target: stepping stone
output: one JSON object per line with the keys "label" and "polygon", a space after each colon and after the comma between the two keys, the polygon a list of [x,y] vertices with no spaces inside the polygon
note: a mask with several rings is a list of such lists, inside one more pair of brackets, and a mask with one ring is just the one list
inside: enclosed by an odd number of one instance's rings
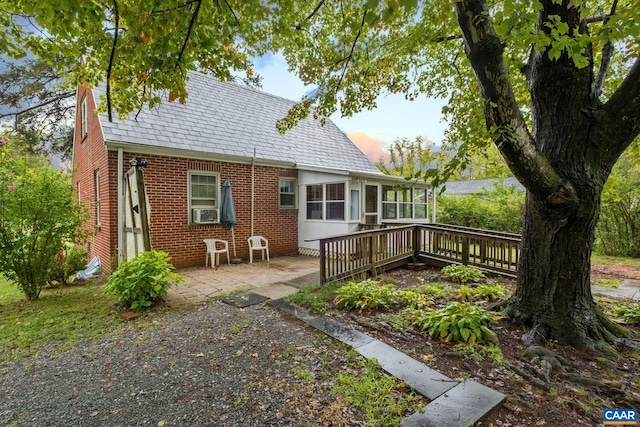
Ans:
{"label": "stepping stone", "polygon": [[[404,381],[411,387],[432,401],[457,385],[458,381],[452,379],[432,369],[402,352],[378,340],[373,340],[368,344],[355,349],[362,355],[369,359],[376,359],[382,369]],[[444,426],[448,424],[440,424]]]}
{"label": "stepping stone", "polygon": [[252,291],[253,293],[264,296],[271,299],[279,299],[295,293],[299,290],[295,288],[284,284],[273,284],[267,286],[254,288]]}
{"label": "stepping stone", "polygon": [[244,308],[250,306],[259,304],[269,299],[268,297],[264,296],[251,292],[244,292],[235,295],[223,298],[222,301],[226,303],[234,306],[240,308]]}
{"label": "stepping stone", "polygon": [[471,380],[468,380],[457,385],[424,407],[422,411],[414,414],[401,423],[401,427],[465,427],[473,425],[499,405],[506,398],[503,394]]}

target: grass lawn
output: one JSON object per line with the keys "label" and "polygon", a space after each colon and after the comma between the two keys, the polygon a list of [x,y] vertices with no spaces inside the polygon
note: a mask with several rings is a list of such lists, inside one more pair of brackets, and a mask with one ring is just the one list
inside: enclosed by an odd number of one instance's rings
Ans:
{"label": "grass lawn", "polygon": [[4,368],[11,363],[28,356],[36,354],[42,347],[52,347],[60,351],[66,350],[80,343],[100,336],[106,333],[126,326],[113,304],[102,292],[102,285],[97,281],[89,281],[84,284],[43,289],[39,299],[29,302],[13,283],[0,276],[0,368]]}
{"label": "grass lawn", "polygon": [[592,255],[591,260],[592,264],[600,264],[621,265],[625,265],[637,267],[640,267],[640,258],[627,258],[607,256]]}

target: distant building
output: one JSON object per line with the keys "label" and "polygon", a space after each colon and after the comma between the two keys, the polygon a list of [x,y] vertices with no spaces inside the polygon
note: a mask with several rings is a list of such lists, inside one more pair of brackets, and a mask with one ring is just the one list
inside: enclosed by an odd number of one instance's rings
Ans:
{"label": "distant building", "polygon": [[[497,178],[492,179],[472,180],[454,181],[444,184],[445,189],[442,194],[462,197],[463,196],[482,193],[485,189],[490,191],[494,190],[494,184],[501,180]],[[525,192],[526,190],[524,186],[514,177],[509,177],[504,179],[504,186],[507,187],[515,186],[517,192]]]}

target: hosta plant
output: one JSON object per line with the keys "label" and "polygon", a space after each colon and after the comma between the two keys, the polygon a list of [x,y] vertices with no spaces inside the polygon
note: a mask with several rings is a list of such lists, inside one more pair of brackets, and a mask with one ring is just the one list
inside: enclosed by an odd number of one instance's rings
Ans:
{"label": "hosta plant", "polygon": [[462,265],[451,265],[444,267],[441,271],[443,275],[452,280],[456,281],[460,283],[476,283],[486,276],[484,276],[483,272],[476,268]]}
{"label": "hosta plant", "polygon": [[357,282],[351,281],[336,290],[336,294],[335,303],[348,309],[358,309],[362,310],[369,309],[387,309],[399,303],[400,293],[393,284],[381,285],[379,281],[369,279]]}
{"label": "hosta plant", "polygon": [[169,288],[185,281],[184,277],[173,272],[174,267],[169,262],[169,256],[164,251],[145,251],[131,260],[123,262],[120,266],[111,276],[105,286],[104,292],[113,297],[117,303],[123,303],[133,310],[138,310],[149,307],[154,303],[166,295]]}
{"label": "hosta plant", "polygon": [[452,302],[442,309],[433,311],[424,311],[415,313],[413,324],[418,327],[427,331],[432,336],[442,338],[445,342],[454,341],[452,342],[463,341],[471,343],[482,340],[483,333],[490,334],[491,332],[487,325],[494,321],[494,317],[482,307],[466,303]]}

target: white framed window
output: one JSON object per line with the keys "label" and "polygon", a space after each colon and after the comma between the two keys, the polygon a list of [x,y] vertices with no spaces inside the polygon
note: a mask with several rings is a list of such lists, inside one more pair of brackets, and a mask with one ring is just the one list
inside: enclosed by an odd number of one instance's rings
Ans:
{"label": "white framed window", "polygon": [[392,219],[428,219],[428,189],[422,188],[408,188],[396,190],[393,186],[383,186],[383,198],[382,202],[383,214],[382,218],[387,220]]}
{"label": "white framed window", "polygon": [[297,193],[296,188],[296,178],[279,178],[279,208],[297,208],[297,202],[296,197]]}
{"label": "white framed window", "polygon": [[356,221],[360,219],[360,190],[354,189],[350,191],[350,214],[349,219]]}
{"label": "white framed window", "polygon": [[88,97],[84,96],[81,102],[81,107],[80,111],[81,115],[81,138],[84,138],[88,133],[87,112],[87,98]]}
{"label": "white framed window", "polygon": [[416,219],[428,219],[428,189],[414,189],[414,214]]}
{"label": "white framed window", "polygon": [[391,186],[382,186],[382,219],[397,219],[397,195],[395,189]]}
{"label": "white framed window", "polygon": [[219,205],[220,183],[219,173],[215,173],[200,171],[190,171],[188,174],[188,196],[189,224],[206,224],[219,223]]}
{"label": "white framed window", "polygon": [[405,219],[409,219],[413,218],[413,204],[412,189],[402,189],[397,192],[397,198],[399,205],[399,218]]}
{"label": "white framed window", "polygon": [[332,183],[330,184],[316,184],[307,186],[306,195],[306,218],[310,220],[336,220],[344,221],[346,217],[345,210],[346,206],[345,191],[345,183]]}
{"label": "white framed window", "polygon": [[100,202],[101,204],[100,197],[101,197],[100,192],[100,173],[99,169],[94,171],[95,193],[95,221],[96,225],[101,225],[101,209]]}
{"label": "white framed window", "polygon": [[337,183],[335,184],[326,184],[326,216],[327,220],[345,220],[345,183]]}
{"label": "white framed window", "polygon": [[324,219],[323,214],[324,186],[321,184],[316,184],[314,185],[308,185],[306,193],[306,208],[307,212],[306,215],[307,219],[316,220],[320,220]]}

